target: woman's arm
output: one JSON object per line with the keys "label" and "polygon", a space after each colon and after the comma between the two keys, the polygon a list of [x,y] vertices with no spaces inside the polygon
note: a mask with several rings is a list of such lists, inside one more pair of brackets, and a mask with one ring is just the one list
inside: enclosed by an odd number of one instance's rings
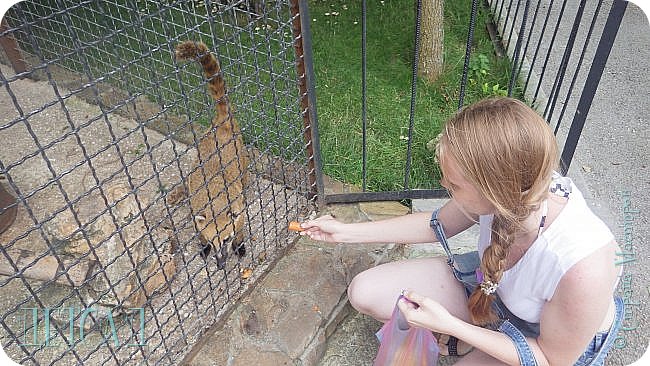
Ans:
{"label": "woman's arm", "polygon": [[558,285],[552,299],[544,306],[540,321],[540,335],[537,341],[551,365],[571,364],[577,360],[605,320],[607,316],[613,314],[613,290],[617,281],[618,271],[615,265],[617,243],[613,241],[577,263],[567,271]]}
{"label": "woman's arm", "polygon": [[[328,215],[301,223],[303,230],[300,235],[308,235],[311,239],[332,242],[367,243],[387,242],[396,243],[424,243],[437,241],[434,233],[429,226],[429,221],[431,217],[431,212],[420,212],[378,221],[345,224],[338,221]],[[464,215],[451,199],[440,210],[439,219],[442,223],[446,235],[450,237],[470,227],[476,222]]]}

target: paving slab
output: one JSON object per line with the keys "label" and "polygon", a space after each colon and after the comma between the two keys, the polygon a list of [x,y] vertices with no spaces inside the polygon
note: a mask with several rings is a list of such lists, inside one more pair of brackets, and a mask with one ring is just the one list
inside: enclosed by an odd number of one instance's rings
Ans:
{"label": "paving slab", "polygon": [[[222,365],[316,365],[322,358],[326,350],[327,340],[336,330],[342,320],[355,311],[348,304],[346,292],[348,284],[355,275],[363,270],[394,258],[396,248],[395,244],[332,244],[316,242],[302,236],[298,241],[257,286],[237,307],[226,321],[223,327],[208,335],[199,349],[193,350],[194,356],[186,363],[193,366]],[[322,214],[328,213],[345,222],[365,221],[374,218],[408,213],[408,208],[395,202],[374,205],[344,204],[331,206]]]}

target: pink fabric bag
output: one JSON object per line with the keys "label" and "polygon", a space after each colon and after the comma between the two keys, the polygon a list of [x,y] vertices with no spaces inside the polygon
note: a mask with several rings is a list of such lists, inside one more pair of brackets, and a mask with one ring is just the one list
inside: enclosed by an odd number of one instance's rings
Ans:
{"label": "pink fabric bag", "polygon": [[[422,328],[410,327],[404,316],[396,304],[390,320],[382,326],[382,328],[376,334],[380,342],[380,346],[376,357],[373,366],[436,366],[439,354],[439,348],[436,340],[431,331]],[[404,297],[400,295],[398,301]]]}

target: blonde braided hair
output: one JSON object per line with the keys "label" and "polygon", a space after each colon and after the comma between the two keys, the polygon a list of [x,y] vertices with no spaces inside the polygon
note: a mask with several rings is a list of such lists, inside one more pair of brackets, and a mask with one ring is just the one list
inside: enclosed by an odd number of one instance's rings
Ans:
{"label": "blonde braided hair", "polygon": [[[547,123],[533,110],[522,102],[511,98],[493,98],[480,101],[461,110],[447,121],[441,134],[437,148],[438,160],[443,159],[447,153],[458,163],[466,178],[495,208],[490,245],[484,251],[480,267],[486,284],[498,285],[504,272],[510,247],[516,235],[522,231],[524,219],[540,207],[547,194],[553,171],[557,169],[558,160],[558,150],[554,135]],[[479,285],[471,294],[468,304],[472,320],[476,324],[484,325],[497,320],[491,306],[496,296]]]}

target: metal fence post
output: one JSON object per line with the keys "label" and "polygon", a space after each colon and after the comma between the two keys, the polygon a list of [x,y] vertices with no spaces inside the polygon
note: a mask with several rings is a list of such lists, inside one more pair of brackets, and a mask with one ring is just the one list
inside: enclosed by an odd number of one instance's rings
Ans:
{"label": "metal fence post", "polygon": [[317,118],[315,94],[315,78],[313,68],[313,63],[308,6],[306,0],[291,0],[292,25],[296,58],[296,64],[302,116],[304,125],[304,136],[306,143],[306,150],[308,155],[310,191],[309,199],[313,200],[316,196],[322,204],[324,188],[320,158],[320,148],[317,125]]}

